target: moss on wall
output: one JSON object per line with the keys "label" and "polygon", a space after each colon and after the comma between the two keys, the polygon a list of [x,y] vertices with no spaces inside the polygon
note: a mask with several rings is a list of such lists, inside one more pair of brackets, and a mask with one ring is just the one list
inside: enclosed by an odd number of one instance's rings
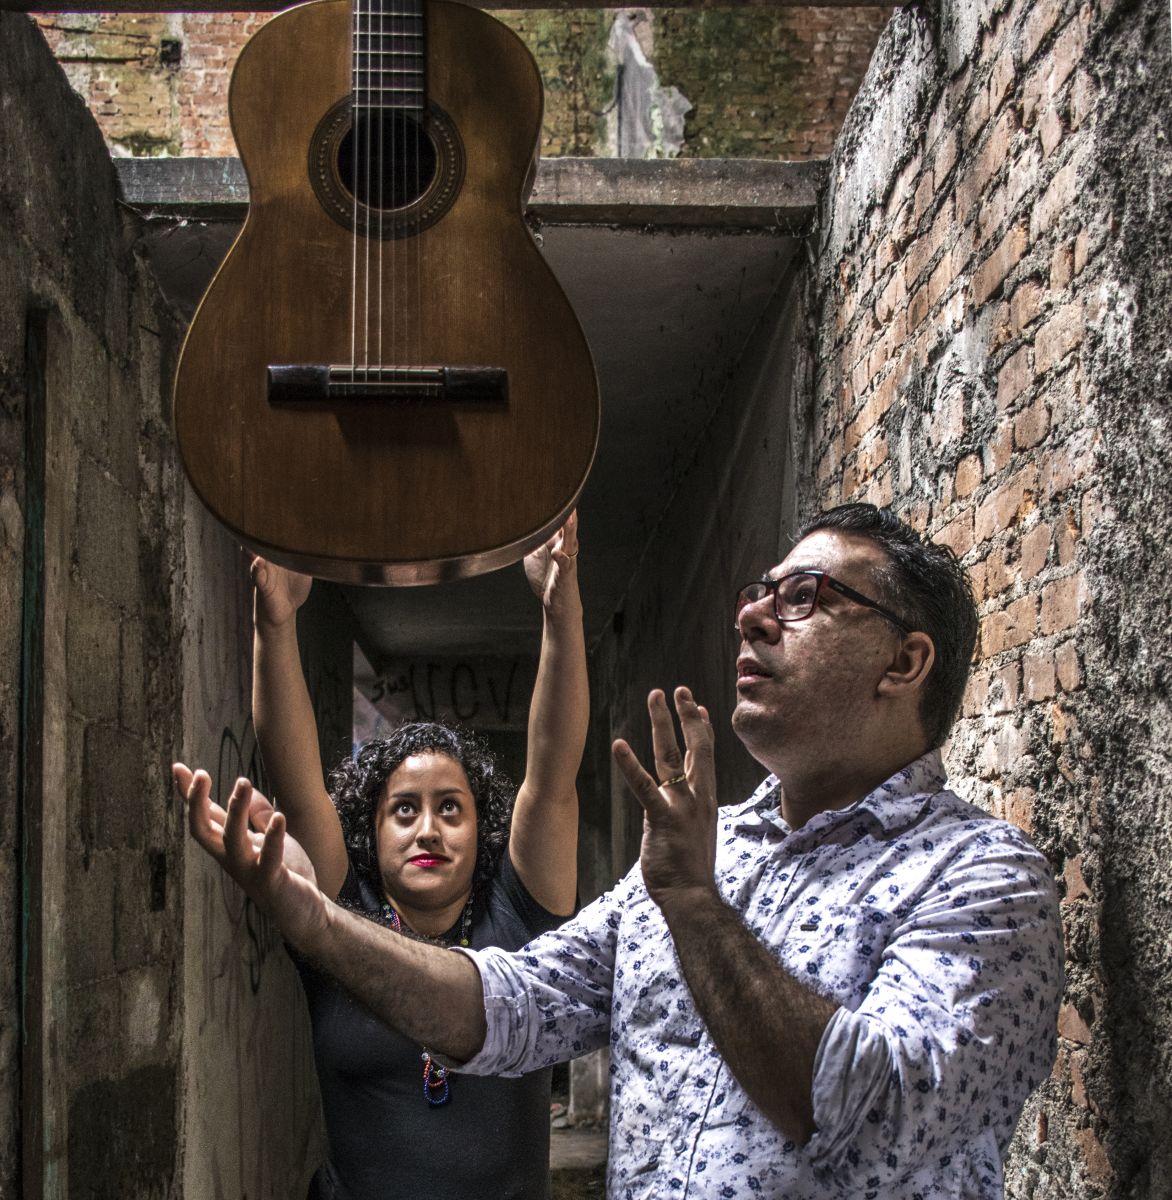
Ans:
{"label": "moss on wall", "polygon": [[606,47],[613,15],[604,10],[570,10],[554,12],[514,11],[494,13],[521,37],[537,62],[546,92],[541,148],[542,156],[593,156],[606,142],[606,114],[614,94],[614,68]]}
{"label": "moss on wall", "polygon": [[[682,154],[687,157],[811,158],[827,155],[870,59],[877,37],[889,18],[890,7],[838,8],[806,7],[782,10],[744,9],[736,11],[646,10],[640,37],[664,87],[675,87],[691,102]],[[45,15],[37,19],[76,91],[86,99],[109,144],[130,155],[232,155],[235,151],[227,119],[227,81],[241,45],[270,17],[268,13]],[[508,10],[494,14],[520,36],[538,62],[546,93],[541,149],[544,157],[614,154],[608,122],[614,103],[616,67],[607,45],[616,10],[573,9],[556,11]]]}
{"label": "moss on wall", "polygon": [[795,86],[800,46],[791,14],[767,10],[723,11],[666,10],[657,14],[656,65],[662,85],[675,85],[693,105],[686,118],[683,157],[773,157],[771,143],[800,120],[802,99]]}

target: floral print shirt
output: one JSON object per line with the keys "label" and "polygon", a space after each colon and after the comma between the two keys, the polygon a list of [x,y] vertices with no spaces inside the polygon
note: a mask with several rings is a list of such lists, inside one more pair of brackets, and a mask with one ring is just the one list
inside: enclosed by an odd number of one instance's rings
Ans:
{"label": "floral print shirt", "polygon": [[719,812],[716,878],[723,898],[791,974],[840,1005],[824,1031],[815,1063],[812,1096],[816,1132],[804,1147],[789,1139],[758,1110],[726,1066],[693,1005],[664,919],[643,885],[638,863],[616,887],[563,926],[513,953],[490,949],[472,953],[484,985],[488,1037],[481,1052],[460,1071],[515,1074],[611,1046],[608,1194],[613,1199],[932,1200],[1002,1196],[1002,1158],[1028,1094],[1045,1078],[1054,1060],[1063,957],[1056,891],[1046,861],[1021,832],[949,793],[938,752],[917,759],[849,809],[822,812],[795,831],[780,818],[777,780],[769,777],[746,803]]}

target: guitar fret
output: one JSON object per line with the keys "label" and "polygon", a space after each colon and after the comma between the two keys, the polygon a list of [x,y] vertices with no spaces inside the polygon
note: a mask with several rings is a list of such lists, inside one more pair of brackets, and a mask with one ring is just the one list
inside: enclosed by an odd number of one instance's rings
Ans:
{"label": "guitar fret", "polygon": [[352,72],[352,79],[375,85],[380,85],[388,81],[396,83],[401,80],[409,82],[413,79],[418,80],[418,85],[421,87],[424,75],[423,71],[401,71],[389,70],[377,73],[365,72]]}
{"label": "guitar fret", "polygon": [[354,0],[352,36],[352,100],[355,109],[367,113],[380,109],[424,111],[427,105],[426,92],[425,16],[422,0]]}

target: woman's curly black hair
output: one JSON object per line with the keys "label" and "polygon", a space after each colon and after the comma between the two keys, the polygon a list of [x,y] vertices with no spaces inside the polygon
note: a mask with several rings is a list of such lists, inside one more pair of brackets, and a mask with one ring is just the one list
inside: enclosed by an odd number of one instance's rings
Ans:
{"label": "woman's curly black hair", "polygon": [[386,737],[367,740],[355,758],[346,758],[330,775],[328,785],[342,824],[345,843],[356,874],[366,879],[382,895],[377,856],[375,817],[386,781],[407,757],[428,752],[444,754],[464,768],[474,798],[477,816],[477,852],[472,889],[473,905],[482,903],[507,844],[516,788],[500,769],[486,743],[467,730],[433,722],[407,722],[399,726]]}

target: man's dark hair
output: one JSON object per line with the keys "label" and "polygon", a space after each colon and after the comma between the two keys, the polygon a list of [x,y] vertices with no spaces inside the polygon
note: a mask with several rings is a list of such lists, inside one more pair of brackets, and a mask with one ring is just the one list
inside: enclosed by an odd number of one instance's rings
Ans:
{"label": "man's dark hair", "polygon": [[950,547],[927,541],[890,510],[861,502],[834,507],[803,522],[796,535],[798,542],[818,530],[840,531],[867,537],[884,551],[888,564],[876,572],[883,601],[913,629],[928,634],[934,644],[936,656],[921,697],[920,716],[931,749],[943,744],[960,710],[974,652],[979,619],[968,576]]}
{"label": "man's dark hair", "polygon": [[438,722],[413,722],[402,724],[385,737],[368,740],[355,757],[343,760],[329,777],[329,789],[338,812],[349,857],[356,873],[383,895],[377,856],[375,818],[385,783],[408,756],[432,752],[445,755],[464,768],[475,802],[477,818],[477,852],[472,889],[473,903],[484,901],[508,839],[516,791],[485,744],[471,733]]}

